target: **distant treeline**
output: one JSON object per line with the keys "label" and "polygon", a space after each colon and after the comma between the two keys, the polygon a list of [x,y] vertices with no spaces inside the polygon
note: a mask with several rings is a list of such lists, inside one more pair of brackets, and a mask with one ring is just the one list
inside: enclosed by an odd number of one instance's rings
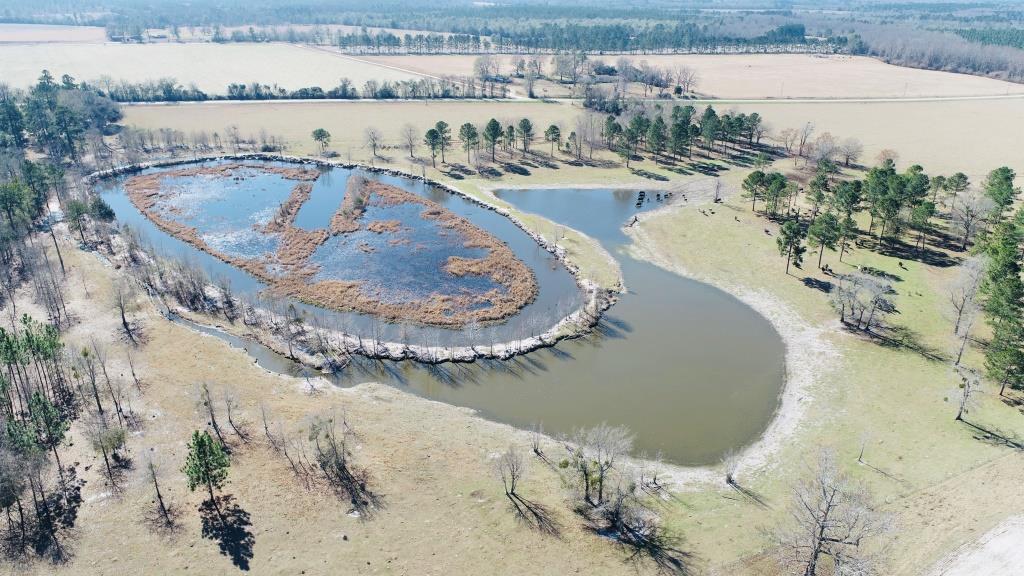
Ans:
{"label": "distant treeline", "polygon": [[998,29],[987,28],[983,29],[962,29],[956,31],[958,35],[967,40],[981,44],[992,45],[1007,46],[1020,49],[1024,49],[1024,29],[1018,28],[1002,28]]}
{"label": "distant treeline", "polygon": [[324,99],[348,100],[365,99],[465,99],[507,97],[507,87],[502,84],[480,81],[471,77],[444,77],[440,79],[422,79],[391,82],[371,80],[365,82],[361,88],[357,88],[349,79],[343,78],[337,86],[326,90],[318,86],[307,87],[291,90],[275,85],[255,83],[230,83],[225,94],[210,94],[193,85],[186,87],[171,78],[136,83],[103,79],[92,84],[81,84],[116,102],[175,102],[221,100],[279,100]]}
{"label": "distant treeline", "polygon": [[278,41],[336,45],[344,50],[384,53],[403,53],[426,54],[430,53],[531,52],[545,51],[628,52],[669,51],[694,52],[712,51],[722,47],[761,49],[771,46],[789,46],[799,50],[801,46],[831,44],[829,40],[808,41],[803,24],[780,25],[756,37],[729,36],[689,22],[671,25],[660,23],[649,25],[621,24],[578,24],[546,23],[513,29],[496,29],[487,36],[468,34],[410,33],[401,35],[386,31],[372,31],[365,28],[357,32],[343,32],[339,30],[319,27],[299,29],[293,27],[279,28],[249,28],[245,30],[233,30],[229,35],[219,27],[215,28],[211,37],[213,42],[255,42]]}
{"label": "distant treeline", "polygon": [[851,39],[850,52],[878,57],[887,62],[904,66],[996,77],[1016,82],[1024,82],[1024,50],[1005,46],[986,45],[972,42],[953,34],[920,30],[896,30],[886,27],[863,26],[858,29],[858,36]]}

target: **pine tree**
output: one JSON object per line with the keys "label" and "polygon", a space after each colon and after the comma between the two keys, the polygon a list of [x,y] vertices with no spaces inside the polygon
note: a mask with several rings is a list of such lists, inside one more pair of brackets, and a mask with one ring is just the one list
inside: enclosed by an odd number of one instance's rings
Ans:
{"label": "pine tree", "polygon": [[800,267],[802,263],[802,258],[806,249],[802,244],[804,236],[804,232],[798,221],[794,220],[789,220],[782,226],[777,242],[780,255],[786,256],[786,273],[789,273],[790,264]]}
{"label": "pine tree", "polygon": [[485,127],[483,133],[484,142],[490,147],[493,163],[495,160],[495,151],[503,136],[503,131],[499,123],[496,119],[492,118],[488,122]]}
{"label": "pine tree", "polygon": [[184,466],[181,471],[186,475],[189,489],[193,491],[200,485],[206,485],[212,503],[214,500],[214,488],[220,489],[227,478],[230,463],[228,457],[218,442],[215,442],[207,431],[194,431],[188,446],[189,451]]}

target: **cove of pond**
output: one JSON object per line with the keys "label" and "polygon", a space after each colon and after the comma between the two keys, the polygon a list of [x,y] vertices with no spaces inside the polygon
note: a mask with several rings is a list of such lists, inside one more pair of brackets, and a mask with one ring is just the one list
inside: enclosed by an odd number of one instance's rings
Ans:
{"label": "cove of pond", "polygon": [[[523,211],[535,213],[594,237],[619,260],[628,292],[608,311],[592,334],[509,360],[437,365],[358,358],[332,380],[343,387],[374,380],[435,400],[476,409],[484,417],[526,429],[541,425],[546,433],[556,435],[603,422],[628,426],[636,436],[636,453],[660,454],[668,461],[684,465],[708,464],[756,440],[769,424],[777,408],[785,374],[783,342],[768,321],[734,297],[714,287],[673,274],[628,254],[629,239],[620,229],[637,212],[660,206],[654,200],[637,205],[637,192],[609,190],[537,189],[498,192],[499,197]],[[495,338],[520,337],[541,331],[579,306],[583,297],[565,268],[508,219],[460,197],[419,181],[357,170],[334,168],[323,171],[317,184],[341,190],[353,174],[399,186],[443,205],[504,241],[537,277],[538,297],[506,322],[488,327]],[[256,293],[263,285],[255,278],[157,229],[125,198],[120,178],[97,183],[120,220],[140,230],[160,252],[199,263],[213,275],[230,277],[235,290]],[[278,372],[312,376],[317,374],[252,341],[189,323],[193,327],[246,349],[263,367]],[[339,197],[315,189],[294,220],[296,227],[322,227],[324,215],[335,210]],[[359,313],[329,312],[303,305],[310,314],[333,315],[349,329],[398,330]],[[412,325],[404,329],[430,342],[468,342],[466,331]]]}

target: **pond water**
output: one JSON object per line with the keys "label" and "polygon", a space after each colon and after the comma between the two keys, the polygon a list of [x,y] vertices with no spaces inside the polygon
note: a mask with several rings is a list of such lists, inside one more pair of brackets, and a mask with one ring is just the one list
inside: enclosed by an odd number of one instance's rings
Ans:
{"label": "pond water", "polygon": [[[309,262],[320,267],[312,281],[327,280],[338,277],[362,282],[365,290],[378,294],[380,299],[386,301],[416,301],[427,297],[432,293],[455,295],[465,292],[481,294],[493,289],[504,292],[505,288],[488,276],[467,275],[462,277],[440,273],[450,256],[469,258],[484,258],[488,251],[480,248],[466,248],[464,237],[441,229],[436,221],[420,218],[424,206],[416,204],[405,204],[382,206],[370,204],[360,219],[363,226],[357,231],[332,237],[316,249]],[[402,222],[400,229],[392,233],[377,233],[368,228],[374,223]]]}
{"label": "pond water", "polygon": [[[628,426],[636,436],[636,453],[661,454],[666,460],[687,466],[717,462],[726,451],[743,447],[759,438],[775,413],[785,373],[783,343],[768,321],[732,296],[708,285],[684,278],[628,256],[629,240],[620,229],[636,212],[659,206],[655,200],[636,207],[637,192],[563,189],[499,192],[499,196],[519,208],[582,231],[601,242],[620,262],[628,292],[610,309],[592,335],[510,360],[432,366],[409,362],[357,360],[332,380],[342,387],[375,380],[425,397],[478,410],[484,417],[529,429],[539,424],[552,436],[603,422]],[[549,272],[557,278],[558,265],[526,235],[513,226],[518,235],[499,236],[537,273],[542,292]],[[269,370],[298,375],[313,373],[259,344],[204,327],[200,328],[243,348]],[[450,208],[468,202],[415,181],[389,179]],[[112,184],[104,194],[122,220],[142,217]],[[477,225],[496,235],[509,220],[478,207],[480,215],[467,216]],[[180,256],[202,261],[203,253],[187,246]],[[169,236],[156,242],[167,249]],[[319,226],[311,215],[306,225]],[[340,180],[338,169],[329,176]]]}
{"label": "pond water", "polygon": [[[565,266],[505,217],[463,198],[413,180],[365,171],[325,167],[296,216],[295,226],[309,230],[326,227],[343,198],[348,181],[353,175],[394,185],[440,205],[475,224],[509,246],[519,259],[534,272],[538,289],[537,297],[505,322],[480,327],[475,335],[460,329],[412,324],[386,323],[367,313],[330,311],[291,300],[299,310],[347,333],[378,336],[381,340],[432,345],[465,345],[516,340],[539,334],[582,305],[584,296]],[[338,279],[363,281],[363,289],[384,301],[404,302],[433,293],[445,295],[480,294],[499,286],[488,276],[466,275],[459,277],[440,271],[448,256],[481,257],[485,250],[463,247],[463,239],[452,231],[443,229],[436,221],[419,217],[424,207],[417,204],[375,205],[371,203],[360,220],[361,230],[333,237],[316,249],[309,261],[321,266],[313,280]],[[161,190],[172,192],[154,206],[159,215],[196,228],[204,241],[232,256],[254,258],[276,250],[279,236],[255,231],[254,226],[268,223],[297,182],[272,173],[244,169],[235,171],[230,179],[198,176],[163,179]],[[124,184],[132,175],[99,181],[97,188],[116,213],[119,221],[139,231],[160,254],[197,263],[213,278],[228,278],[235,293],[256,298],[266,286],[261,280],[159,229],[133,205],[124,191]],[[401,230],[380,234],[366,229],[373,221],[401,221]],[[142,175],[177,169],[173,167],[144,170]],[[295,167],[288,163],[268,162],[269,167]],[[195,166],[215,166],[218,162],[207,162]]]}

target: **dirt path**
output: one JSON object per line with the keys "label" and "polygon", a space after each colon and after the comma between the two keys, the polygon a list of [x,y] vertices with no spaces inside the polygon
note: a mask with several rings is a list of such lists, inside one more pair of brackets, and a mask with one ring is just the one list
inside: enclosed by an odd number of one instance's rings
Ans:
{"label": "dirt path", "polygon": [[937,564],[928,576],[973,576],[977,575],[996,576],[1018,576],[1024,568],[1024,516],[1016,516],[1008,519],[973,542],[964,545]]}

